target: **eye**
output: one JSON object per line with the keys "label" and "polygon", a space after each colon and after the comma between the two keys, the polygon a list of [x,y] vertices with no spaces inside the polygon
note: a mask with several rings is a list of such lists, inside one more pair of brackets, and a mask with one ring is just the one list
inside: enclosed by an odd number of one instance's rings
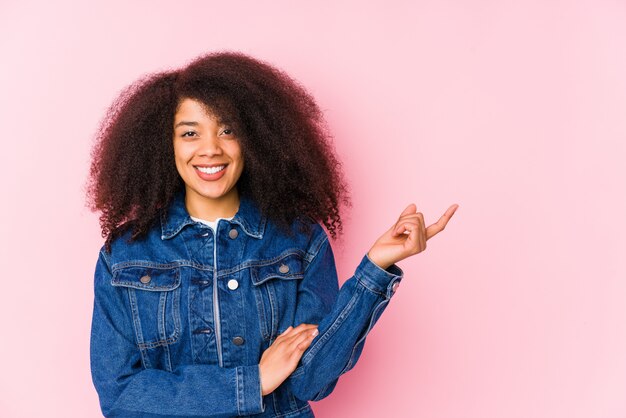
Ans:
{"label": "eye", "polygon": [[231,135],[233,134],[233,130],[229,128],[227,128],[223,130],[222,133],[226,135]]}
{"label": "eye", "polygon": [[196,132],[194,131],[186,131],[188,132],[184,132],[181,136],[181,137],[185,137],[189,135],[187,134],[196,134]]}

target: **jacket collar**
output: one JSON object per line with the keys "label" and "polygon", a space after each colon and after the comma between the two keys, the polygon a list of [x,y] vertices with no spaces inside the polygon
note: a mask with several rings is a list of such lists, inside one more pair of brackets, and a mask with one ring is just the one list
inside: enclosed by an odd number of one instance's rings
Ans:
{"label": "jacket collar", "polygon": [[[195,223],[191,218],[185,206],[185,193],[184,189],[175,194],[173,201],[167,209],[162,211],[160,219],[162,232],[161,239],[163,240],[172,238],[182,230],[187,225]],[[251,199],[244,195],[240,195],[240,205],[238,211],[230,222],[239,224],[245,233],[252,237],[259,239],[263,237],[266,221],[266,217],[260,213],[258,207]]]}

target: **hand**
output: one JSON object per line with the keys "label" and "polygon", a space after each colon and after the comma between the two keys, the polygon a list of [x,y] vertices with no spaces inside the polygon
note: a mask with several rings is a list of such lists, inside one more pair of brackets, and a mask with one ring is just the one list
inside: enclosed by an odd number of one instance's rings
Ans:
{"label": "hand", "polygon": [[290,326],[281,334],[276,339],[263,353],[259,364],[262,394],[264,396],[274,391],[283,381],[287,379],[296,368],[301,357],[318,333],[317,329],[318,325],[312,324],[301,324],[294,328]]}
{"label": "hand", "polygon": [[369,258],[376,264],[382,268],[386,269],[393,264],[403,259],[421,252],[426,249],[426,241],[443,230],[459,205],[455,204],[449,207],[437,222],[431,225],[427,228],[424,227],[424,221],[422,213],[416,212],[416,204],[410,204],[401,214],[397,222],[376,241],[368,253]]}

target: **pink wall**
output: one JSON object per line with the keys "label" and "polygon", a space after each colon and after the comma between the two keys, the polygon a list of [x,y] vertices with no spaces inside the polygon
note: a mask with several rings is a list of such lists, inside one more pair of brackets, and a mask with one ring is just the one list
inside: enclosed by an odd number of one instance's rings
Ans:
{"label": "pink wall", "polygon": [[89,371],[89,336],[93,291],[93,271],[101,241],[97,217],[85,208],[83,191],[93,133],[107,106],[123,87],[144,73],[181,65],[202,52],[233,48],[269,61],[289,72],[311,90],[328,116],[351,187],[354,204],[343,241],[334,244],[340,276],[345,281],[369,247],[408,203],[415,202],[430,224],[452,203],[461,204],[446,230],[428,242],[427,251],[400,263],[407,277],[369,338],[358,366],[342,378],[332,396],[313,405],[319,417],[374,417],[483,418],[626,417],[626,267],[624,253],[626,190],[626,5],[620,1],[465,1],[221,2],[179,1],[33,2],[10,0],[0,4],[0,123],[2,127],[0,176],[2,189],[0,254],[2,267],[0,417],[96,417],[101,415]]}

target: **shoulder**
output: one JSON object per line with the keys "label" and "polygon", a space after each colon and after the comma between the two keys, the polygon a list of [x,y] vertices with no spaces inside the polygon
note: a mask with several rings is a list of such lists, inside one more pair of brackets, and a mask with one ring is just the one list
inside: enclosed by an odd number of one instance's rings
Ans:
{"label": "shoulder", "polygon": [[285,251],[292,250],[300,252],[307,261],[311,261],[319,251],[322,246],[328,241],[328,234],[322,225],[317,221],[307,216],[300,216],[291,222],[288,229],[282,228],[270,220],[267,221],[263,237],[264,246],[279,247]]}
{"label": "shoulder", "polygon": [[105,259],[110,268],[114,268],[115,266],[131,260],[160,259],[166,249],[161,236],[161,226],[157,223],[150,228],[145,234],[136,238],[132,237],[133,233],[132,228],[127,228],[112,240],[110,246],[109,252],[104,244],[100,250],[101,257]]}

